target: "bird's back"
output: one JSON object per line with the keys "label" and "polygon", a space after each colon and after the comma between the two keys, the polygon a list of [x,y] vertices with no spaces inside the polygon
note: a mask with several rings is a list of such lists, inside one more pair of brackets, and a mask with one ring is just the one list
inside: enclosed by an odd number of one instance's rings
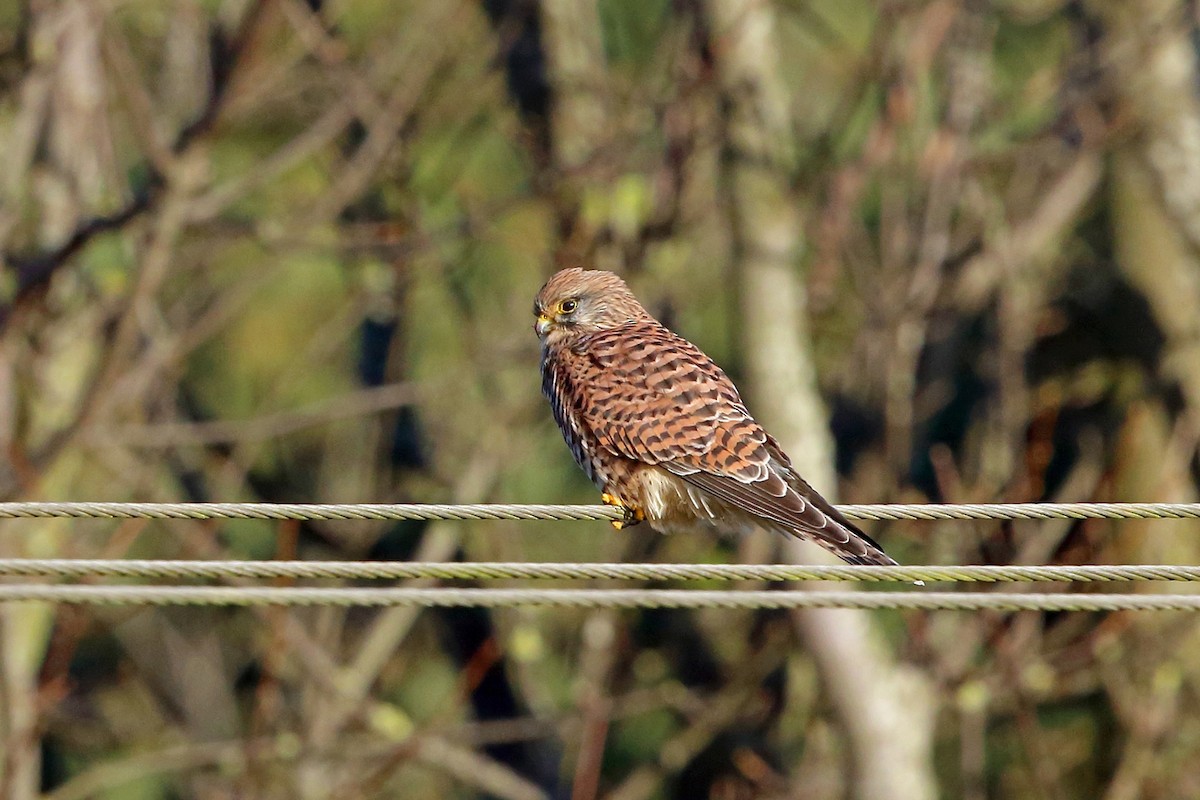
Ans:
{"label": "bird's back", "polygon": [[[734,385],[717,364],[695,346],[650,318],[580,335],[543,348],[542,366],[543,388],[574,457],[596,485],[606,492],[627,495],[643,484],[689,500],[699,522],[740,530],[749,523],[812,540],[851,563],[895,564],[864,532],[844,518],[795,472],[786,454],[749,413]],[[639,470],[654,470],[654,481],[635,480]],[[672,515],[677,520],[679,508],[668,503],[651,503],[655,506],[673,508]],[[661,481],[660,471],[672,480]],[[626,504],[638,500],[625,496]]]}

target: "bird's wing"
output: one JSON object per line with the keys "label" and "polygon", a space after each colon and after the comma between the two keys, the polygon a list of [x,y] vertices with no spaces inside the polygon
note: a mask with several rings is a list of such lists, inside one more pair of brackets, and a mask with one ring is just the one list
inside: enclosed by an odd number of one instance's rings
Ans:
{"label": "bird's wing", "polygon": [[793,532],[808,535],[847,560],[866,559],[876,564],[879,556],[891,563],[874,542],[840,514],[795,473],[782,449],[749,414],[732,382],[716,364],[692,344],[657,324],[641,324],[590,338],[575,356],[572,383],[581,395],[582,418],[597,443],[615,455],[659,466],[729,505]]}

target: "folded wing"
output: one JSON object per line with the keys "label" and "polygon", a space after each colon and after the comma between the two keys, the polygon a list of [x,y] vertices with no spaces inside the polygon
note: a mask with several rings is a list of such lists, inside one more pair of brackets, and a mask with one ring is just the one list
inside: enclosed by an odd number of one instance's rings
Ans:
{"label": "folded wing", "polygon": [[656,323],[641,323],[594,336],[579,353],[572,383],[586,389],[582,417],[598,444],[618,456],[659,466],[730,506],[753,515],[765,526],[813,539],[850,563],[894,564],[874,542],[845,518],[794,472],[787,456],[750,415],[733,384],[718,366],[695,346]]}

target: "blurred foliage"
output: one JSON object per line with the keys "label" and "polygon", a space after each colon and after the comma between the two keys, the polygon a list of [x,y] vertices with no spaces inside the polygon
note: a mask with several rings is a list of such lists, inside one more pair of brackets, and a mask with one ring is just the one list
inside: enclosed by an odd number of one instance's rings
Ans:
{"label": "blurred foliage", "polygon": [[[730,91],[751,97],[764,86],[723,87],[715,76],[728,56],[701,0],[423,0],[86,2],[0,4],[0,252],[0,432],[3,499],[517,502],[594,502],[596,493],[572,463],[540,395],[530,299],[553,268],[578,263],[621,270],[654,313],[710,353],[737,381],[747,373],[730,132]],[[803,222],[795,268],[805,279],[813,347],[848,501],[1195,500],[1200,363],[1185,325],[1200,298],[1194,209],[1170,178],[1191,175],[1200,105],[1193,91],[1143,109],[1120,54],[1132,49],[1154,84],[1162,50],[1192,41],[1197,24],[1190,4],[1135,0],[1154,35],[1147,38],[1111,2],[777,0],[765,52],[787,95],[781,179]],[[846,796],[848,745],[786,617],[732,612],[611,614],[609,643],[588,641],[595,615],[530,609],[477,612],[2,608],[0,797],[397,797],[830,798]],[[912,614],[875,615],[896,657],[923,670],[937,691],[936,772],[945,798],[1170,798],[1200,795],[1198,629],[1187,615]],[[4,522],[0,556],[732,561],[776,543],[612,533],[599,523],[276,524],[253,521]],[[1196,562],[1196,523],[880,524],[872,530],[903,563]],[[1170,56],[1196,82],[1191,44]],[[1185,154],[1163,171],[1164,140]],[[591,757],[599,759],[596,791],[585,780]]]}

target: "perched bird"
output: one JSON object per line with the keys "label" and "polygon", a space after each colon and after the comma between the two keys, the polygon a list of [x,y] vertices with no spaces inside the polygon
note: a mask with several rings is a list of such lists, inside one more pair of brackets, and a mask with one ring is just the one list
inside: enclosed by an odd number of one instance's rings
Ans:
{"label": "perched bird", "polygon": [[555,273],[540,290],[534,303],[535,330],[541,342],[542,385],[556,420],[577,462],[601,491],[603,502],[625,509],[625,520],[612,523],[618,528],[644,520],[661,533],[708,526],[732,532],[761,527],[814,541],[851,564],[895,565],[872,539],[850,522],[798,475],[780,446],[750,415],[733,383],[717,365],[697,347],[660,324],[644,308],[619,276],[606,271],[571,268]]}

